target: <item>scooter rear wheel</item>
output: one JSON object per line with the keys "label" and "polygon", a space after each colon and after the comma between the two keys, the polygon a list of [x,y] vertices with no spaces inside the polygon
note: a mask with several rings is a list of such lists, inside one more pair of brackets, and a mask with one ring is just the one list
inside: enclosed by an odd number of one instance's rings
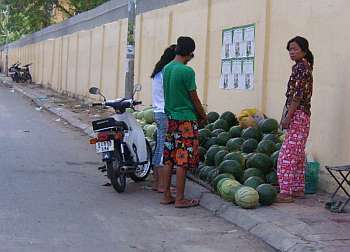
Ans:
{"label": "scooter rear wheel", "polygon": [[126,174],[122,174],[120,171],[120,165],[118,160],[114,160],[114,161],[107,162],[107,170],[111,171],[110,172],[110,180],[113,187],[118,193],[121,193],[125,191],[126,187]]}

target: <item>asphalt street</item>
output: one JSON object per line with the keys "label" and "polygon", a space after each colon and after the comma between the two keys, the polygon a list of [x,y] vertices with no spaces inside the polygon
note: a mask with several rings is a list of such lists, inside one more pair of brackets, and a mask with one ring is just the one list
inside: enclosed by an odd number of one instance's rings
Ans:
{"label": "asphalt street", "polygon": [[102,165],[92,146],[88,144],[88,137],[53,115],[35,107],[33,103],[7,87],[0,85],[0,251],[19,251],[23,252],[56,251],[101,251],[105,252],[114,251],[156,251],[193,251],[197,252],[222,251],[273,251],[269,246],[236,226],[230,224],[199,207],[190,209],[176,209],[172,206],[163,206],[159,204],[161,195],[151,191],[143,184],[129,183],[126,193],[118,194],[110,187],[101,186],[107,182],[106,177],[96,169]]}

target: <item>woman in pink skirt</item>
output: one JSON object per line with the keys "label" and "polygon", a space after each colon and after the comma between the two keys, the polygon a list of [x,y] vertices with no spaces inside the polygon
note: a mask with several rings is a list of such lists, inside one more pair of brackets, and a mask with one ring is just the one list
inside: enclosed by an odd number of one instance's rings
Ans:
{"label": "woman in pink skirt", "polygon": [[285,203],[293,202],[294,198],[304,196],[304,176],[305,154],[305,146],[309,133],[310,126],[311,106],[311,101],[313,86],[313,78],[312,73],[314,61],[313,55],[309,48],[309,42],[304,38],[299,36],[290,40],[287,45],[290,57],[296,63],[292,68],[292,73],[289,80],[286,95],[286,101],[281,123],[281,128],[287,130],[285,139],[280,151],[277,168],[278,179],[280,188],[280,193],[278,197],[278,202]]}

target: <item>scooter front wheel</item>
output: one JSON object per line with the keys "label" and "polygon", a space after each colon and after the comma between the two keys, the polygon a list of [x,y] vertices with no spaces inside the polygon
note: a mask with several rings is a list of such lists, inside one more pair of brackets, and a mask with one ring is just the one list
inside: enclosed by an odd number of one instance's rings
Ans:
{"label": "scooter front wheel", "polygon": [[107,170],[110,171],[110,180],[113,187],[118,193],[121,193],[125,191],[126,187],[126,174],[122,174],[120,171],[120,165],[117,159],[113,161],[107,162]]}
{"label": "scooter front wheel", "polygon": [[147,163],[136,167],[136,171],[134,173],[130,174],[130,177],[133,181],[138,182],[145,181],[149,174],[152,168],[152,150],[150,145],[148,141],[146,139],[147,157]]}

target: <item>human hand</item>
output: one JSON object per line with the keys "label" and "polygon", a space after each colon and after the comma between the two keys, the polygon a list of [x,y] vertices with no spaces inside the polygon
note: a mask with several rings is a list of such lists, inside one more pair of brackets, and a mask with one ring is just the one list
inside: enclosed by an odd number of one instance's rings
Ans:
{"label": "human hand", "polygon": [[288,129],[290,125],[291,119],[289,117],[285,117],[281,122],[281,128],[284,129]]}

